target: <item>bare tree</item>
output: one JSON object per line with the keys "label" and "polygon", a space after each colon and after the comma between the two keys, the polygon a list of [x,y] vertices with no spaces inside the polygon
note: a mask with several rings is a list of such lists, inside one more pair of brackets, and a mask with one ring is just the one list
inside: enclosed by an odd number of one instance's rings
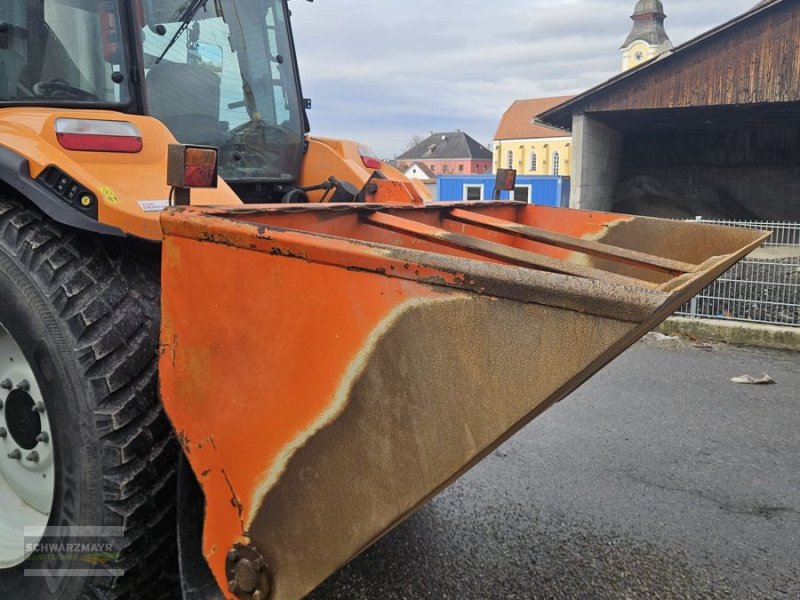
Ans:
{"label": "bare tree", "polygon": [[420,134],[415,134],[411,136],[403,151],[409,150],[423,142],[428,137]]}

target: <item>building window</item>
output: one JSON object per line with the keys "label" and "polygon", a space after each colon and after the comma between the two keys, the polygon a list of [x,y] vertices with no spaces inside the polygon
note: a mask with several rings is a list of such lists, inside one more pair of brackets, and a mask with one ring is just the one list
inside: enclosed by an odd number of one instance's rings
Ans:
{"label": "building window", "polygon": [[437,171],[436,170],[436,166],[434,165],[429,165],[430,170],[433,172]]}
{"label": "building window", "polygon": [[531,172],[535,172],[537,168],[537,156],[535,152],[531,152],[530,157],[529,169]]}
{"label": "building window", "polygon": [[554,175],[559,175],[560,167],[560,156],[558,152],[554,152],[552,159],[553,176]]}
{"label": "building window", "polygon": [[530,202],[531,190],[530,184],[525,186],[516,186],[511,195],[511,199],[514,201],[524,202],[526,203]]}
{"label": "building window", "polygon": [[464,199],[467,201],[476,201],[483,200],[483,185],[464,185]]}
{"label": "building window", "polygon": [[459,172],[463,172],[464,171],[464,167],[463,164],[459,164],[458,166],[458,170]]}
{"label": "building window", "polygon": [[507,168],[509,169],[513,169],[514,167],[514,154],[512,150],[507,151]]}

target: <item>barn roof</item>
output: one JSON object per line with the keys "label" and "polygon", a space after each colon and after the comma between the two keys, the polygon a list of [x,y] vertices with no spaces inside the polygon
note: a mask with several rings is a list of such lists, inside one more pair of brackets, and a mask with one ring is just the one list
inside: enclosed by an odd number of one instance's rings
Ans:
{"label": "barn roof", "polygon": [[[628,124],[635,122],[645,125],[652,120],[656,111],[682,109],[693,119],[737,119],[760,118],[754,113],[764,114],[763,105],[781,102],[781,107],[771,107],[767,112],[777,110],[784,116],[789,112],[794,120],[800,120],[800,108],[788,104],[800,103],[800,40],[800,0],[764,0],[739,16],[710,30],[646,63],[622,73],[576,96],[541,114],[538,120],[542,124],[570,129],[573,114],[582,112],[608,116],[609,120],[624,118]],[[724,108],[724,115],[717,109]]]}

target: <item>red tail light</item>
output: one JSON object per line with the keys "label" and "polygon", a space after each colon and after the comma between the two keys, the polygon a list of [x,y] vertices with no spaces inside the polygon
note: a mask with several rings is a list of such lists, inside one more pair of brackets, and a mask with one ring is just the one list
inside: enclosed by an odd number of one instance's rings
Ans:
{"label": "red tail light", "polygon": [[382,168],[382,162],[370,148],[363,146],[359,146],[359,152],[363,163],[365,167],[378,170]]}
{"label": "red tail light", "polygon": [[58,141],[65,149],[79,151],[137,153],[141,151],[144,146],[140,132],[132,123],[125,121],[114,121],[83,119],[60,118],[55,121],[56,134]]}
{"label": "red tail light", "polygon": [[167,183],[172,187],[187,189],[199,187],[204,188],[217,186],[218,152],[216,148],[210,147],[170,144],[168,148],[168,164]]}
{"label": "red tail light", "polygon": [[215,187],[217,175],[217,153],[215,149],[193,148],[188,148],[186,152],[186,158],[184,184],[186,188],[197,187]]}

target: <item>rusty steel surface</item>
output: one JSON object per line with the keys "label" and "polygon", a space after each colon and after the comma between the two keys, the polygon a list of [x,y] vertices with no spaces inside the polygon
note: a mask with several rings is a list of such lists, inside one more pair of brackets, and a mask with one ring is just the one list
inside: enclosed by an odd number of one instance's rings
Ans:
{"label": "rusty steel surface", "polygon": [[[276,600],[299,598],[418,508],[548,406],[564,397],[761,241],[764,233],[687,223],[508,203],[465,203],[415,208],[369,205],[288,206],[229,209],[188,208],[164,213],[161,385],[164,404],[207,499],[203,552],[221,588],[232,598],[230,551],[248,547],[268,566],[257,575]],[[519,266],[514,257],[533,255],[570,269],[569,274]],[[251,588],[256,579],[246,564],[236,585]]]}
{"label": "rusty steel surface", "polygon": [[370,203],[385,203],[418,206],[422,206],[425,200],[420,194],[413,184],[409,181],[381,179],[375,179],[371,180],[367,185],[366,201]]}
{"label": "rusty steel surface", "polygon": [[446,244],[453,247],[467,249],[483,256],[502,260],[508,264],[581,277],[649,287],[657,287],[649,282],[644,282],[610,272],[604,272],[565,260],[552,258],[536,253],[489,240],[423,224],[407,219],[377,211],[364,218],[364,223],[373,224]]}
{"label": "rusty steel surface", "polygon": [[650,268],[674,275],[692,272],[698,267],[692,264],[666,259],[662,257],[617,247],[611,245],[551,232],[543,229],[518,224],[487,216],[478,212],[459,209],[455,209],[447,212],[445,217],[468,223],[480,224],[492,229],[511,232],[530,240],[536,241],[602,258],[607,258],[635,266]]}

